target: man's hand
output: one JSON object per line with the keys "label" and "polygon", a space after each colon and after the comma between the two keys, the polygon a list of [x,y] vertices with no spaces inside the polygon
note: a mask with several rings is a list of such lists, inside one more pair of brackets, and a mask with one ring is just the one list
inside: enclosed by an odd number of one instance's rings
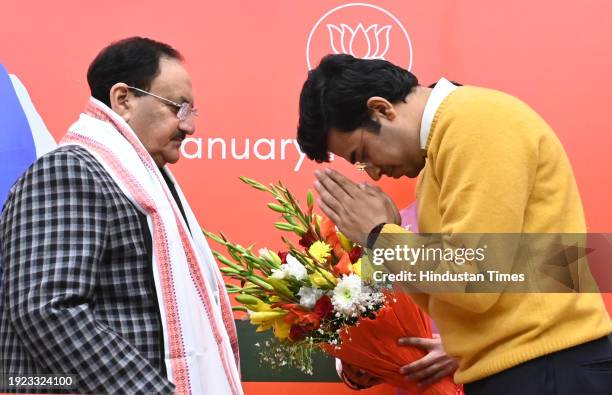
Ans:
{"label": "man's hand", "polygon": [[349,364],[345,362],[342,362],[342,372],[343,378],[351,388],[356,389],[363,389],[368,388],[383,382],[382,379],[354,366]]}
{"label": "man's hand", "polygon": [[386,210],[393,215],[393,221],[389,221],[388,223],[392,223],[397,225],[401,225],[402,220],[401,215],[395,204],[390,196],[385,193],[381,188],[376,185],[373,185],[365,181],[357,185],[361,188],[366,190],[370,194],[377,195],[382,199],[387,202]]}
{"label": "man's hand", "polygon": [[322,171],[315,171],[316,178],[315,188],[319,194],[318,203],[323,211],[336,225],[341,232],[351,240],[358,241],[364,245],[369,233],[373,228],[381,223],[401,223],[401,218],[399,212],[389,196],[377,187],[366,184],[357,184],[335,171],[329,168]]}
{"label": "man's hand", "polygon": [[449,375],[453,374],[458,367],[458,360],[447,355],[442,346],[439,336],[435,335],[433,339],[410,337],[400,338],[398,341],[399,345],[416,347],[428,352],[424,357],[400,368],[400,373],[410,380],[418,381],[420,386],[426,387]]}

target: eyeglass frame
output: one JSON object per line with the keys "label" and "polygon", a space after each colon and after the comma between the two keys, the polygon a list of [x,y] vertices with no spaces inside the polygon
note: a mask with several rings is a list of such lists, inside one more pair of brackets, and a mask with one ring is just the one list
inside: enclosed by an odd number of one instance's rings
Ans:
{"label": "eyeglass frame", "polygon": [[[359,171],[365,171],[367,168],[372,166],[372,165],[369,161],[363,162],[359,162],[355,161],[353,164],[357,169]],[[364,132],[362,128],[361,130],[360,143],[358,147],[363,154],[364,149],[363,144],[363,134]]]}
{"label": "eyeglass frame", "polygon": [[177,118],[181,121],[186,121],[191,116],[196,117],[198,114],[197,109],[195,109],[191,103],[187,102],[180,104],[174,101],[133,86],[128,85],[127,88],[149,95],[158,99],[164,102],[169,105],[173,106],[178,109],[176,114]]}

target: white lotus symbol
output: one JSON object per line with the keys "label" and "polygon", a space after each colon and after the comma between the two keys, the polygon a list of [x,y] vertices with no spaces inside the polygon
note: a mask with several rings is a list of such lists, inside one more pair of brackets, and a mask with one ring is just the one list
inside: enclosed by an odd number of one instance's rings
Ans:
{"label": "white lotus symbol", "polygon": [[[377,24],[373,24],[366,29],[360,22],[354,29],[345,24],[340,24],[340,27],[332,24],[326,24],[329,32],[331,47],[334,53],[339,54],[349,54],[355,57],[366,59],[383,59],[389,48],[389,36],[392,25],[386,25],[379,28]],[[357,50],[361,48],[361,52]],[[355,53],[357,51],[362,53]]]}

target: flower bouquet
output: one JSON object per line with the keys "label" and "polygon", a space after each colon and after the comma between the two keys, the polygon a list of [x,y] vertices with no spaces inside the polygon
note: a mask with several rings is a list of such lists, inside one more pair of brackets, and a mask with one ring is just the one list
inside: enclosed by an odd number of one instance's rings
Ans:
{"label": "flower bouquet", "polygon": [[267,186],[242,176],[242,181],[254,188],[271,194],[276,201],[267,205],[283,218],[274,224],[277,229],[297,235],[297,245],[287,238],[281,237],[287,249],[277,253],[264,248],[254,252],[254,244],[248,247],[232,243],[223,233],[217,234],[205,231],[206,236],[226,248],[227,254],[212,252],[222,265],[221,271],[228,280],[226,287],[240,305],[233,309],[247,312],[251,322],[260,331],[273,330],[274,338],[260,345],[260,358],[272,368],[286,366],[293,367],[312,375],[312,352],[317,348],[371,373],[398,387],[409,389],[411,394],[455,394],[456,386],[448,377],[424,389],[405,379],[399,372],[400,367],[424,356],[425,352],[416,348],[397,345],[397,339],[404,336],[432,337],[430,320],[405,293],[393,293],[361,278],[362,259],[366,259],[362,247],[347,239],[330,220],[314,213],[314,198],[310,190],[307,195],[307,207],[304,211],[292,194],[280,183]]}

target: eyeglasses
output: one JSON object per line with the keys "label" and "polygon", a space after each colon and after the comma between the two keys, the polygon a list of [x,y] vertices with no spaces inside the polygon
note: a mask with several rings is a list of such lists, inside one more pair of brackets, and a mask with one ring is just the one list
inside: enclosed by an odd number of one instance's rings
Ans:
{"label": "eyeglasses", "polygon": [[[368,162],[355,162],[354,164],[358,171],[364,171],[372,165]],[[359,147],[361,154],[361,159],[363,159],[363,154],[364,150],[363,145],[363,128],[361,131],[361,135]]]}
{"label": "eyeglasses", "polygon": [[157,95],[139,88],[128,86],[128,88],[154,97],[164,102],[165,103],[178,109],[176,114],[177,118],[181,121],[186,121],[192,117],[196,117],[198,114],[197,110],[193,107],[191,103],[185,102],[180,104],[171,100]]}

